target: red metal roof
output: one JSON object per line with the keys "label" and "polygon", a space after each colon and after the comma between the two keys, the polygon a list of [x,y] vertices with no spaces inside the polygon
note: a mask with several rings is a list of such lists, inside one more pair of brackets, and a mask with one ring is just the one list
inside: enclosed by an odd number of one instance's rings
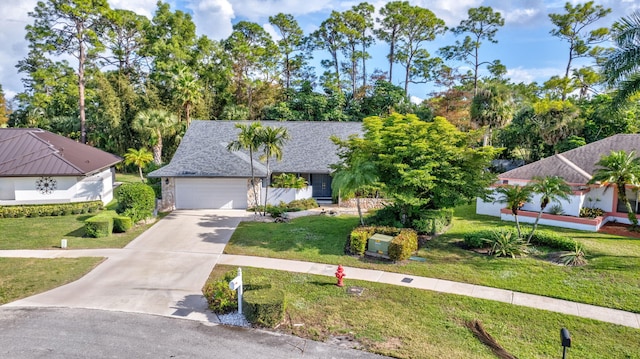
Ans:
{"label": "red metal roof", "polygon": [[82,176],[91,174],[112,166],[121,161],[122,158],[90,146],[82,144],[68,138],[39,129],[9,128],[11,129],[0,129],[0,176],[6,177],[29,176]]}

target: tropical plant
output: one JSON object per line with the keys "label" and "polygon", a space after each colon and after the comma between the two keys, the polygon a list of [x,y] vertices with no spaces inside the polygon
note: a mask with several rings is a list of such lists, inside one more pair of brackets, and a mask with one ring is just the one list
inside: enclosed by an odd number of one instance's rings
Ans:
{"label": "tropical plant", "polygon": [[174,76],[174,81],[175,95],[180,102],[184,109],[187,127],[190,123],[191,107],[199,101],[201,100],[202,94],[202,89],[197,78],[189,68],[185,66],[176,69]]}
{"label": "tropical plant", "polygon": [[489,238],[484,240],[490,245],[490,248],[488,254],[497,257],[510,257],[514,258],[517,256],[525,256],[528,252],[528,244],[520,237],[515,235],[509,231],[503,231],[501,232],[496,232]]}
{"label": "tropical plant", "polygon": [[178,121],[177,117],[162,109],[148,109],[137,114],[131,126],[133,130],[148,138],[149,143],[152,147],[154,163],[158,165],[162,164],[163,137],[168,136],[177,132],[177,125]]}
{"label": "tropical plant", "polygon": [[257,122],[254,122],[249,125],[247,124],[237,124],[234,126],[240,130],[237,139],[229,143],[227,147],[228,151],[237,151],[243,149],[249,150],[251,177],[251,185],[253,192],[254,205],[253,206],[255,212],[260,205],[258,194],[256,188],[254,158],[254,154],[259,148],[261,144],[260,141],[260,133],[262,128],[261,124]]}
{"label": "tropical plant", "polygon": [[353,157],[351,163],[343,163],[332,175],[332,190],[334,196],[345,196],[354,195],[356,199],[356,203],[361,225],[365,225],[360,204],[360,192],[367,186],[373,185],[377,180],[376,167],[374,163],[363,158],[359,157]]}
{"label": "tropical plant", "polygon": [[[267,173],[267,178],[270,178],[271,173],[270,170],[270,158],[273,157],[278,161],[282,159],[284,143],[290,138],[289,134],[286,128],[282,127],[263,127],[258,133],[258,140],[260,145],[263,149],[263,154],[260,158],[265,161]],[[265,188],[265,204],[268,203],[268,184]],[[263,215],[266,215],[266,207]]]}
{"label": "tropical plant", "polygon": [[144,167],[148,164],[153,161],[153,154],[145,148],[141,148],[137,150],[133,148],[129,148],[124,156],[125,160],[125,164],[129,165],[132,164],[138,167],[139,175],[142,182],[144,182],[144,179],[142,169]]}
{"label": "tropical plant", "polygon": [[499,195],[495,202],[506,204],[514,216],[518,235],[518,237],[522,237],[521,229],[518,217],[518,211],[523,205],[531,200],[533,193],[531,187],[528,186],[512,185],[499,186],[495,191]]}
{"label": "tropical plant", "polygon": [[638,220],[634,211],[626,195],[626,185],[634,187],[640,185],[640,158],[636,157],[635,151],[627,153],[623,150],[619,151],[613,151],[608,155],[603,156],[595,165],[601,168],[597,168],[592,178],[588,183],[591,184],[600,184],[607,187],[613,185],[617,186],[618,200],[624,202],[628,214],[628,218],[635,228],[638,226]]}
{"label": "tropical plant", "polygon": [[576,242],[574,250],[561,254],[560,257],[559,262],[564,265],[569,266],[578,266],[586,264],[585,254],[584,250],[582,246]]}
{"label": "tropical plant", "polygon": [[308,185],[305,179],[296,175],[292,173],[283,173],[273,177],[272,187],[277,188],[287,188],[300,189],[304,188]]}
{"label": "tropical plant", "polygon": [[612,38],[617,48],[607,57],[607,59],[603,65],[603,71],[605,79],[610,86],[618,88],[614,100],[614,104],[621,104],[632,96],[640,91],[640,43],[638,39],[640,36],[640,11],[636,11],[627,17],[623,17],[612,26]]}
{"label": "tropical plant", "polygon": [[570,201],[569,195],[572,193],[571,187],[567,184],[563,178],[557,176],[537,177],[537,176],[533,178],[533,182],[529,185],[532,192],[540,195],[540,208],[532,229],[527,239],[527,244],[529,244],[538,224],[544,210],[550,202],[555,202],[560,203],[560,199]]}

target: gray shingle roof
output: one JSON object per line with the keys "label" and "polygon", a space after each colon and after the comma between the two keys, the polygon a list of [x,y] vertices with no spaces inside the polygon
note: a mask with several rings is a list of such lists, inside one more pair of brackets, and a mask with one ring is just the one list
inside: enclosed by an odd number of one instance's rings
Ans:
{"label": "gray shingle roof", "polygon": [[8,177],[25,176],[81,176],[90,174],[112,166],[123,159],[98,149],[40,129],[12,128],[8,129],[0,129],[0,176]]}
{"label": "gray shingle roof", "polygon": [[560,176],[570,183],[579,184],[585,184],[595,172],[597,168],[596,164],[603,155],[607,155],[614,151],[618,151],[623,150],[627,152],[635,151],[637,155],[640,155],[640,134],[618,134],[557,155],[552,156],[530,164],[505,172],[498,176],[501,179],[515,179],[530,180],[535,176]]}
{"label": "gray shingle roof", "polygon": [[[235,128],[236,123],[251,124],[247,121],[202,121],[194,120],[190,125],[177,150],[169,164],[149,174],[150,177],[250,177],[249,155],[244,151],[231,152],[226,149],[228,143],[236,139],[240,129]],[[269,160],[272,172],[330,173],[330,165],[338,162],[337,148],[329,138],[333,135],[346,139],[351,134],[362,135],[362,122],[292,122],[262,121],[262,126],[286,127],[291,138],[284,144],[282,161]],[[262,177],[266,176],[266,167],[258,162],[256,168],[256,176]]]}

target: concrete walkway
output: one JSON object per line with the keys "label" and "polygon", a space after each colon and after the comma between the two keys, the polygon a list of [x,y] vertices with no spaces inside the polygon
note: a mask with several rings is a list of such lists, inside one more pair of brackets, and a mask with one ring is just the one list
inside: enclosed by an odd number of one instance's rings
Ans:
{"label": "concrete walkway", "polygon": [[[0,250],[0,257],[28,257],[49,258],[94,256],[108,258],[105,262],[79,280],[53,290],[7,304],[6,307],[58,307],[83,308],[145,313],[178,317],[202,321],[217,322],[217,317],[206,310],[206,303],[201,294],[201,288],[215,264],[223,264],[242,267],[255,267],[330,276],[334,276],[337,266],[307,262],[221,254],[238,223],[249,215],[242,211],[175,211],[140,236],[123,249],[65,250]],[[640,329],[640,314],[500,289],[431,278],[373,270],[345,267],[346,279],[356,279],[474,297],[583,317]]]}

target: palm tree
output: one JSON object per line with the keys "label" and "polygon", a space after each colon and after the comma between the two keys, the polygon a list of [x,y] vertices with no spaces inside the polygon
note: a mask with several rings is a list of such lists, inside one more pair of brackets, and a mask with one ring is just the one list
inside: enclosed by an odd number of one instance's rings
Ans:
{"label": "palm tree", "polygon": [[512,214],[514,215],[519,238],[522,238],[520,226],[518,218],[518,211],[523,205],[531,200],[533,193],[531,187],[527,186],[513,185],[507,185],[496,188],[496,192],[500,195],[495,202],[507,204],[507,207],[511,209]]}
{"label": "palm tree", "polygon": [[627,17],[623,17],[612,26],[612,37],[615,44],[616,48],[607,58],[603,65],[604,78],[610,86],[617,87],[617,91],[613,101],[615,105],[621,104],[632,96],[640,91],[640,40],[640,11],[636,11]]}
{"label": "palm tree", "polygon": [[185,111],[185,115],[187,126],[190,124],[190,113],[192,106],[200,100],[202,95],[201,92],[201,88],[196,77],[187,67],[181,67],[176,72],[174,76],[174,81],[175,93]]}
{"label": "palm tree", "polygon": [[604,156],[595,164],[601,167],[596,170],[592,178],[588,183],[599,183],[607,187],[613,184],[617,187],[618,195],[618,199],[624,202],[628,213],[628,218],[635,228],[638,224],[638,220],[626,195],[626,185],[636,186],[640,185],[640,158],[636,157],[634,150],[629,153],[622,151],[613,151],[608,155]]}
{"label": "palm tree", "polygon": [[541,194],[540,201],[540,209],[533,226],[532,230],[527,239],[527,244],[529,244],[532,238],[544,210],[551,201],[560,203],[560,199],[571,201],[569,196],[572,192],[571,187],[567,184],[563,178],[556,176],[548,176],[546,177],[533,177],[534,182],[529,185],[534,194]]}
{"label": "palm tree", "polygon": [[129,165],[132,164],[137,166],[139,171],[139,175],[142,182],[144,182],[142,167],[144,167],[148,164],[153,161],[153,157],[152,153],[147,150],[146,148],[142,148],[138,150],[133,148],[129,148],[124,156],[125,160],[125,164]]}
{"label": "palm tree", "polygon": [[334,196],[346,196],[355,195],[356,202],[361,225],[364,225],[360,202],[360,194],[364,187],[372,185],[378,180],[377,175],[376,168],[374,163],[363,158],[355,157],[352,162],[348,164],[344,164],[335,171],[332,175],[332,190]]}
{"label": "palm tree", "polygon": [[513,116],[513,99],[510,91],[507,90],[506,86],[499,84],[492,84],[482,89],[473,97],[471,105],[470,113],[472,121],[481,127],[487,127],[483,135],[483,146],[489,145],[493,129],[498,129],[507,125],[511,120]]}
{"label": "palm tree", "polygon": [[266,161],[265,162],[267,173],[267,186],[265,186],[265,199],[264,214],[266,217],[266,205],[268,202],[268,189],[270,184],[269,181],[271,173],[270,170],[270,165],[269,161],[272,156],[278,161],[282,159],[283,149],[284,144],[290,137],[286,128],[280,127],[264,127],[259,133],[259,142],[263,149],[263,154],[261,159]]}
{"label": "palm tree", "polygon": [[237,151],[243,149],[249,150],[250,165],[251,169],[251,186],[253,190],[254,208],[254,215],[258,209],[259,203],[259,199],[256,188],[255,174],[255,170],[253,157],[255,152],[260,148],[260,133],[262,129],[261,123],[254,122],[249,125],[245,124],[237,124],[234,126],[240,130],[237,139],[229,143],[227,147],[228,151]]}
{"label": "palm tree", "polygon": [[152,148],[154,163],[158,165],[162,165],[162,159],[163,137],[175,134],[178,122],[178,120],[176,116],[162,109],[150,109],[138,113],[132,123],[132,129],[144,136],[148,136],[149,142]]}

